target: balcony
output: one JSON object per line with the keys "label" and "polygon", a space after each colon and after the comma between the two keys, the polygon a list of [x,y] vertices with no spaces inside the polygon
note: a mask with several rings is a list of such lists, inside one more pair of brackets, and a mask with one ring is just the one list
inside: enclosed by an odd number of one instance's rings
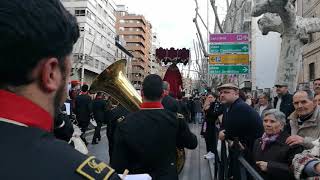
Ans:
{"label": "balcony", "polygon": [[146,57],[143,55],[139,53],[133,53],[133,56],[136,58],[143,60],[145,62],[146,61]]}
{"label": "balcony", "polygon": [[130,31],[124,30],[126,31],[120,31],[119,34],[122,35],[139,35],[143,37],[143,39],[146,39],[146,34],[142,31]]}
{"label": "balcony", "polygon": [[144,25],[148,24],[147,23],[144,17],[145,16],[133,14],[129,14],[127,15],[122,17],[122,19],[127,20],[141,20]]}
{"label": "balcony", "polygon": [[143,69],[134,67],[132,70],[132,73],[137,74],[139,74],[143,76],[145,73],[145,71]]}
{"label": "balcony", "polygon": [[140,43],[145,47],[146,47],[145,40],[143,38],[139,37],[129,38],[131,37],[125,37],[124,39],[127,43],[131,43],[129,42],[134,43]]}
{"label": "balcony", "polygon": [[136,46],[131,45],[124,47],[129,51],[139,51],[143,53],[144,55],[148,54],[146,53],[146,49],[141,46]]}
{"label": "balcony", "polygon": [[125,23],[120,25],[121,27],[130,28],[140,28],[145,32],[143,33],[147,32],[145,25],[142,23]]}
{"label": "balcony", "polygon": [[137,60],[133,60],[131,64],[132,64],[133,68],[134,66],[138,66],[142,68],[143,69],[145,69],[146,68],[145,63]]}

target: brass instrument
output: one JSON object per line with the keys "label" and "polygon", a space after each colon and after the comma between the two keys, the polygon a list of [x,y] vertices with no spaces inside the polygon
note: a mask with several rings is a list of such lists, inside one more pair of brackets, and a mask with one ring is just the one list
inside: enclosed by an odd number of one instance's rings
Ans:
{"label": "brass instrument", "polygon": [[90,93],[95,93],[100,91],[108,93],[109,95],[115,99],[127,109],[130,111],[138,111],[141,103],[142,103],[142,98],[132,85],[130,81],[126,78],[126,73],[125,75],[124,71],[126,64],[126,60],[124,59],[120,59],[122,60],[117,61],[112,64],[106,69],[98,76],[97,76],[90,87]]}
{"label": "brass instrument", "polygon": [[[138,92],[135,89],[130,82],[126,77],[124,71],[126,65],[126,61],[124,58],[113,63],[98,76],[94,80],[90,88],[90,93],[95,93],[100,91],[108,93],[112,97],[125,107],[128,111],[138,111],[142,102],[142,98]],[[180,173],[184,165],[185,161],[185,153],[184,149],[178,149],[177,147],[176,152],[177,159],[176,164],[177,168],[177,172]]]}

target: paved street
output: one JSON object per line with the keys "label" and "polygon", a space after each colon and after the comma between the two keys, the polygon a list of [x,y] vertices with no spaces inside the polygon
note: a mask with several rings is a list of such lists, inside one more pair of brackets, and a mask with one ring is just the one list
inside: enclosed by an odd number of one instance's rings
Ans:
{"label": "paved street", "polygon": [[[196,124],[191,124],[190,127],[193,133],[197,135],[199,143],[199,146],[194,150],[186,150],[186,162],[184,168],[179,176],[181,180],[210,180],[211,178],[209,167],[207,160],[204,159],[203,156],[206,152],[204,139],[200,137],[200,129],[201,129],[200,125]],[[101,132],[102,138],[98,145],[95,145],[89,144],[88,147],[90,154],[96,156],[97,158],[102,160],[106,162],[109,162],[108,150],[108,144],[107,142],[106,131],[104,130]],[[91,142],[92,138],[92,134],[87,137],[88,142]]]}

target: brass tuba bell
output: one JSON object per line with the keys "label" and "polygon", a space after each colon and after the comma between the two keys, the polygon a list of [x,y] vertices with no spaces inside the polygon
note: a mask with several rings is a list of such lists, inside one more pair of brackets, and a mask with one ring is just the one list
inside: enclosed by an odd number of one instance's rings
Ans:
{"label": "brass tuba bell", "polygon": [[132,85],[130,81],[126,78],[126,76],[124,72],[126,64],[126,60],[124,58],[113,63],[98,76],[95,78],[90,88],[90,93],[95,93],[99,91],[102,91],[107,93],[116,100],[128,110],[131,111],[138,111],[141,103],[142,103],[142,98]]}
{"label": "brass tuba bell", "polygon": [[[126,77],[124,71],[126,64],[126,59],[122,59],[117,61],[112,64],[99,75],[95,78],[90,88],[90,93],[95,93],[100,91],[105,92],[115,99],[123,106],[128,110],[132,112],[140,110],[140,104],[142,103],[142,99],[141,95],[137,92],[130,82]],[[177,172],[180,173],[183,168],[185,161],[185,153],[184,149],[178,149],[177,147],[176,152],[177,159],[176,162]]]}

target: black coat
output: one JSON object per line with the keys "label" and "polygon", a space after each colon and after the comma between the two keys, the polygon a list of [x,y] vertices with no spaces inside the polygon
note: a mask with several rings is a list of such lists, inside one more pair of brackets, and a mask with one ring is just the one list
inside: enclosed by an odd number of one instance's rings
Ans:
{"label": "black coat", "polygon": [[94,114],[94,119],[95,119],[97,123],[101,123],[105,121],[105,113],[107,109],[107,104],[106,100],[102,99],[98,99],[100,98],[93,100],[92,106],[93,116]]}
{"label": "black coat", "polygon": [[228,107],[226,107],[223,116],[222,127],[225,131],[226,139],[234,140],[234,138],[238,138],[240,142],[244,144],[247,148],[247,150],[251,151],[254,143],[257,138],[261,137],[263,130],[262,121],[258,113],[254,109],[239,98],[233,104]]}
{"label": "black coat", "polygon": [[75,100],[75,111],[79,125],[82,124],[89,124],[91,112],[92,112],[92,101],[90,96],[88,95],[82,94],[84,95],[78,95]]}
{"label": "black coat", "polygon": [[72,123],[69,117],[66,113],[63,113],[60,109],[55,116],[54,125],[54,134],[56,138],[63,140],[67,142],[69,142],[74,132],[73,124]]}
{"label": "black coat", "polygon": [[185,120],[188,122],[190,122],[190,113],[188,107],[187,100],[185,99],[183,99],[177,102],[179,102],[179,114],[180,112],[183,116],[184,115]]}
{"label": "black coat", "polygon": [[206,131],[202,134],[206,136],[209,135],[214,135],[214,137],[216,137],[215,132],[216,134],[216,122],[219,116],[222,115],[224,110],[223,105],[219,102],[216,101],[211,103],[209,109],[205,110],[205,121],[207,125]]}
{"label": "black coat", "polygon": [[176,147],[184,147],[192,149],[197,148],[197,138],[190,130],[184,119],[177,118],[176,114],[164,109],[151,109],[149,110],[142,110],[128,115],[118,126],[116,132],[111,164],[118,172],[122,172],[127,168],[129,172],[134,174],[141,173],[146,173],[150,174],[153,180],[177,180],[178,176],[175,165],[176,159]]}
{"label": "black coat", "polygon": [[174,98],[169,95],[165,95],[167,96],[163,97],[162,102],[161,102],[165,109],[166,109],[172,112],[177,113],[179,110],[179,102]]}
{"label": "black coat", "polygon": [[[293,95],[292,95],[288,93],[286,95],[282,96],[282,100],[280,106],[280,111],[284,113],[286,116],[287,117],[295,110],[293,104]],[[275,97],[274,100],[274,107],[275,109],[278,101],[278,97]]]}
{"label": "black coat", "polygon": [[285,143],[286,139],[290,136],[287,132],[282,132],[275,142],[267,145],[262,152],[261,147],[262,142],[261,138],[257,139],[254,145],[254,161],[264,161],[268,163],[267,168],[267,172],[262,172],[257,166],[256,168],[260,175],[266,180],[274,180],[278,179],[283,180],[294,180],[293,171],[290,167],[295,154],[301,153],[303,150],[303,146],[299,145],[290,146]]}
{"label": "black coat", "polygon": [[[108,168],[104,166],[104,163],[100,165],[100,161],[94,158],[91,161],[87,156],[82,154],[65,142],[57,139],[50,133],[37,128],[20,126],[4,122],[0,122],[0,136],[3,137],[0,142],[0,154],[2,154],[1,158],[0,169],[1,169],[0,178],[2,180],[8,179],[12,180],[27,179],[39,179],[54,180],[61,179],[76,180],[87,179],[90,177],[96,179],[103,179],[110,172]],[[93,160],[103,168],[99,174],[97,168],[89,167],[88,162],[92,162]],[[109,180],[121,180],[115,173],[112,176]],[[83,164],[82,168],[79,166]],[[88,159],[87,163],[85,161]]]}

